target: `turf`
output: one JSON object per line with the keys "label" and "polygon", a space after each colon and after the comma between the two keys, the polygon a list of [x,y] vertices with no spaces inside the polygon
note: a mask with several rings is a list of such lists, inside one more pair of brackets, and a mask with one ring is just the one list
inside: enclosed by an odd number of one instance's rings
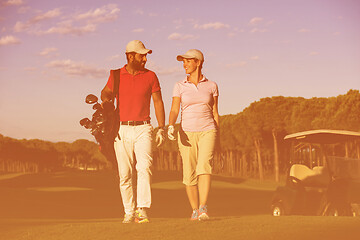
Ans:
{"label": "turf", "polygon": [[148,224],[120,224],[123,212],[120,195],[118,188],[118,180],[115,174],[111,172],[85,172],[73,171],[56,173],[38,174],[24,174],[0,175],[0,240],[15,240],[26,239],[30,240],[75,239],[223,239],[359,239],[360,231],[360,217],[323,217],[301,216],[271,217],[269,209],[272,195],[278,184],[271,182],[262,182],[237,178],[214,176],[210,197],[208,202],[211,220],[207,222],[190,222],[188,218],[191,211],[185,194],[184,187],[181,183],[181,174],[176,172],[155,172],[153,178],[153,204],[149,213],[152,222]]}

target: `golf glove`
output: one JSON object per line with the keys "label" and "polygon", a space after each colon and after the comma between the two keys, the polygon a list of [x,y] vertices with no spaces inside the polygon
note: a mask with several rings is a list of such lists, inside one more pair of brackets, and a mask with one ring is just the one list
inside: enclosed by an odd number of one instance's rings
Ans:
{"label": "golf glove", "polygon": [[156,134],[155,142],[156,141],[158,143],[157,146],[158,147],[162,145],[165,139],[165,130],[163,128],[159,128]]}
{"label": "golf glove", "polygon": [[174,133],[175,129],[173,125],[170,125],[168,126],[168,130],[167,134],[169,139],[173,141],[176,140],[174,136]]}

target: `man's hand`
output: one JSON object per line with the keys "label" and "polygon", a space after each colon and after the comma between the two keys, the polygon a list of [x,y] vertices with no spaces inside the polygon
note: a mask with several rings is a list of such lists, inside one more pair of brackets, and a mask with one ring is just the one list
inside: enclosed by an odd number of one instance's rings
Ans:
{"label": "man's hand", "polygon": [[168,127],[168,131],[167,133],[168,137],[171,141],[175,141],[176,140],[174,136],[174,133],[175,129],[173,125],[169,125]]}
{"label": "man's hand", "polygon": [[164,142],[165,138],[165,130],[163,128],[159,128],[156,134],[156,136],[155,140],[158,144],[157,143],[157,147],[161,146]]}

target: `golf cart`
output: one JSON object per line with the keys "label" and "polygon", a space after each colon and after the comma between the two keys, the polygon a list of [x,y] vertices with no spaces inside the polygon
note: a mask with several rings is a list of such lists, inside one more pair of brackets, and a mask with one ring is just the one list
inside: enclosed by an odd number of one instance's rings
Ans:
{"label": "golf cart", "polygon": [[360,132],[354,132],[339,130],[314,130],[296,133],[285,136],[285,141],[291,146],[290,155],[290,161],[285,186],[281,186],[276,189],[272,202],[271,209],[273,216],[294,215],[342,216],[359,216],[360,196]]}

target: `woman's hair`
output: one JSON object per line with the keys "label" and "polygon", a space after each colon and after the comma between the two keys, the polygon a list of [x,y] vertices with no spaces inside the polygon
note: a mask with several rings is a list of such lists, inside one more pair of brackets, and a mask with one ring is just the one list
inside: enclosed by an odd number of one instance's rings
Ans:
{"label": "woman's hair", "polygon": [[[202,70],[204,61],[201,61],[200,63],[199,70],[201,71]],[[194,58],[195,61],[198,62],[201,60],[197,59]]]}

